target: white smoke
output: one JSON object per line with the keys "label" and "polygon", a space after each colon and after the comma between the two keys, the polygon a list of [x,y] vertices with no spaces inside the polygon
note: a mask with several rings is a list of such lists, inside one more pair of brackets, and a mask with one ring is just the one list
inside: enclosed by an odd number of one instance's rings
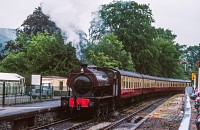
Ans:
{"label": "white smoke", "polygon": [[99,6],[102,4],[105,4],[112,1],[110,0],[44,0],[42,4],[42,9],[43,13],[49,16],[51,20],[55,22],[58,27],[62,29],[66,34],[68,38],[67,41],[67,42],[71,42],[74,44],[79,43],[80,40],[78,35],[75,32],[76,29],[80,29],[84,31],[87,35],[90,24],[91,19],[92,21],[91,14],[91,13],[97,11]]}

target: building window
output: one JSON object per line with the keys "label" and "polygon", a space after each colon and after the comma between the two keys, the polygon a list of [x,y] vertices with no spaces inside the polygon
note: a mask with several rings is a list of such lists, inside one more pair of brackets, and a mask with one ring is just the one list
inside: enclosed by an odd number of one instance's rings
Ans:
{"label": "building window", "polygon": [[59,90],[63,90],[63,81],[60,81],[59,86]]}

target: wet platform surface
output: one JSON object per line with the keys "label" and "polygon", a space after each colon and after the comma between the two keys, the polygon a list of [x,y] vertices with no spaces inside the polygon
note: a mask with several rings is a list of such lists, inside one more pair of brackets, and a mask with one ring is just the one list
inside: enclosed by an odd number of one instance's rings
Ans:
{"label": "wet platform surface", "polygon": [[55,100],[57,101],[50,101],[42,102],[38,102],[30,104],[23,104],[12,106],[0,107],[0,118],[7,116],[10,116],[18,114],[30,112],[43,110],[46,109],[50,109],[58,107],[60,107],[60,100]]}

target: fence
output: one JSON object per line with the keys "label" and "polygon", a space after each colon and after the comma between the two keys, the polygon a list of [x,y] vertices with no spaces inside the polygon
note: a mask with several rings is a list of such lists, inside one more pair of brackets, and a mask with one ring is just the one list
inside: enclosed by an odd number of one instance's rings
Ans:
{"label": "fence", "polygon": [[[37,89],[36,87],[26,87],[25,90],[20,89],[19,87],[13,86],[8,86],[10,87],[3,85],[0,86],[0,106],[10,106],[18,104],[32,103],[35,102],[45,101],[56,100],[60,100],[60,97],[63,96],[67,96],[68,92],[64,91],[54,91],[53,87],[52,87],[48,89],[47,90],[44,86],[43,88],[42,86]],[[50,92],[51,90],[51,94]]]}

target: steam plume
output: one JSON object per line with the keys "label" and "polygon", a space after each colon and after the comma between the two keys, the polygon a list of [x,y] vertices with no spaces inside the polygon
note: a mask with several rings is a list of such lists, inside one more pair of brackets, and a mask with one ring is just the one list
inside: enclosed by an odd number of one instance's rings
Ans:
{"label": "steam plume", "polygon": [[110,2],[112,0],[58,0],[44,0],[42,4],[42,9],[43,13],[51,17],[50,18],[50,19],[55,22],[57,26],[61,28],[66,34],[68,38],[66,42],[79,43],[79,36],[74,32],[78,29],[80,29],[83,30],[87,35],[90,24],[91,18],[91,12],[92,12],[96,11],[101,4]]}

